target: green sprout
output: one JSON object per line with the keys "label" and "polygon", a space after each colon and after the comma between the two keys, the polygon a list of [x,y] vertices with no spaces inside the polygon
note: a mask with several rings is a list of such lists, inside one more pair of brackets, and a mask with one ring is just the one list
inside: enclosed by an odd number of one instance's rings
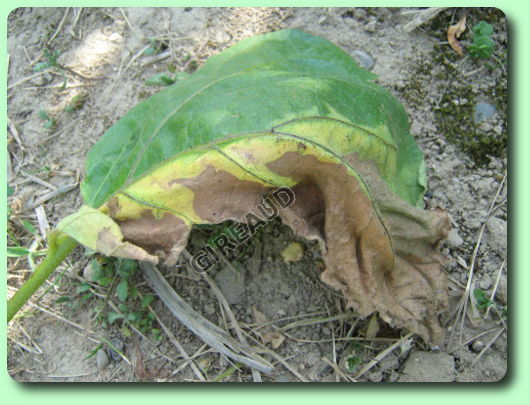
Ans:
{"label": "green sprout", "polygon": [[44,126],[44,128],[50,130],[54,128],[56,123],[54,118],[51,116],[49,114],[46,110],[42,109],[38,111],[39,118],[44,121],[45,121]]}
{"label": "green sprout", "polygon": [[491,37],[493,33],[493,26],[483,21],[481,21],[473,27],[473,42],[468,48],[470,55],[475,58],[486,59],[491,57],[493,53],[494,47],[494,43]]}

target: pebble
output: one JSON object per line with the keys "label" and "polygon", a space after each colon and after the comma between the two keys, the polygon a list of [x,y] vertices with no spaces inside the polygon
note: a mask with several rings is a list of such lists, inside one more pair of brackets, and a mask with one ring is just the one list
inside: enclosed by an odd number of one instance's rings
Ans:
{"label": "pebble", "polygon": [[216,309],[214,304],[213,303],[209,303],[204,306],[204,310],[207,315],[213,315],[216,313]]}
{"label": "pebble", "polygon": [[105,351],[106,350],[100,349],[96,354],[96,361],[98,369],[101,370],[105,369],[109,364],[109,359]]}
{"label": "pebble", "polygon": [[319,362],[312,367],[311,367],[309,372],[308,373],[308,377],[313,381],[322,381],[322,377],[330,367],[329,364],[323,361],[319,361]]}
{"label": "pebble", "polygon": [[321,357],[320,352],[316,351],[311,351],[313,352],[309,352],[305,357],[305,363],[309,366],[311,367],[315,365],[319,362]]}
{"label": "pebble", "polygon": [[363,68],[369,71],[371,71],[375,63],[375,61],[371,55],[364,51],[360,50],[354,50],[351,55],[358,64]]}
{"label": "pebble", "polygon": [[507,253],[507,222],[503,220],[496,217],[491,217],[486,223],[486,227],[489,233],[488,238],[488,244],[492,250],[493,250],[502,257],[506,259]]}
{"label": "pebble", "polygon": [[32,79],[31,82],[34,86],[41,87],[39,86],[44,86],[49,83],[53,80],[53,76],[50,73],[46,72]]}
{"label": "pebble", "polygon": [[461,247],[464,242],[463,240],[458,233],[457,229],[453,228],[449,232],[447,240],[447,245],[451,248],[455,249]]}
{"label": "pebble", "polygon": [[439,190],[435,190],[432,194],[432,198],[437,200],[441,202],[445,202],[447,201],[447,197],[445,193],[443,191]]}
{"label": "pebble", "polygon": [[[123,353],[124,347],[124,342],[118,337],[114,337],[110,339],[110,343],[118,350]],[[121,361],[122,358],[121,358],[120,354],[116,352],[113,348],[109,348],[108,353],[110,357],[113,361]]]}
{"label": "pebble", "polygon": [[380,370],[386,372],[397,369],[399,366],[399,360],[398,356],[393,354],[389,354],[389,355],[384,358],[384,359],[380,361],[379,366]]}
{"label": "pebble", "polygon": [[364,26],[364,29],[366,32],[373,33],[376,31],[376,22],[375,18],[371,17],[373,18]]}
{"label": "pebble", "polygon": [[481,224],[481,222],[479,219],[471,217],[470,217],[466,219],[466,226],[471,230],[477,229],[480,228]]}
{"label": "pebble", "polygon": [[237,272],[232,269],[233,268],[226,266],[215,275],[214,279],[219,289],[229,304],[239,304],[245,291],[245,286],[246,270],[240,266],[235,268],[241,270]]}
{"label": "pebble", "polygon": [[493,132],[493,124],[490,122],[481,122],[479,126],[480,131],[481,131],[484,133],[490,133],[492,130]]}
{"label": "pebble", "polygon": [[83,278],[89,282],[96,282],[95,275],[95,271],[91,263],[88,263],[83,270]]}
{"label": "pebble", "polygon": [[483,290],[487,290],[491,287],[492,283],[491,276],[488,274],[483,274],[479,282],[479,287]]}
{"label": "pebble", "polygon": [[416,136],[414,137],[421,135],[422,130],[422,126],[417,121],[413,121],[410,127],[410,131],[411,135]]}
{"label": "pebble", "polygon": [[[500,278],[496,293],[496,297],[499,301],[501,303],[505,305],[508,303],[507,290],[507,278],[506,274],[503,273]],[[505,268],[504,271],[506,270]]]}
{"label": "pebble", "polygon": [[217,43],[224,44],[230,41],[231,38],[229,34],[222,30],[216,34],[215,39]]}
{"label": "pebble", "polygon": [[488,119],[494,115],[496,111],[496,107],[493,105],[489,103],[485,102],[479,102],[475,105],[474,120],[475,123],[479,123]]}
{"label": "pebble", "polygon": [[381,382],[383,378],[383,373],[379,370],[377,371],[371,372],[368,376],[369,381],[374,382]]}
{"label": "pebble", "polygon": [[281,309],[277,311],[276,314],[277,317],[282,317],[286,316],[286,311],[282,309]]}
{"label": "pebble", "polygon": [[479,352],[483,349],[485,345],[484,342],[479,339],[477,339],[472,343],[472,347],[473,351],[478,352]]}
{"label": "pebble", "polygon": [[501,125],[496,125],[493,129],[497,136],[498,135],[502,135],[503,131],[503,126]]}

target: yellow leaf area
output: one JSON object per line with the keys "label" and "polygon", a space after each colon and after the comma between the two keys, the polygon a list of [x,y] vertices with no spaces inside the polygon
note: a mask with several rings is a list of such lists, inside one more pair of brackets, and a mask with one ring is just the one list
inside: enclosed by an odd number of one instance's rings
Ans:
{"label": "yellow leaf area", "polygon": [[[239,180],[254,182],[264,187],[295,186],[297,181],[289,177],[281,176],[269,169],[267,165],[289,152],[295,152],[301,155],[312,155],[322,162],[345,164],[341,157],[354,149],[363,157],[376,163],[386,178],[391,178],[395,172],[396,151],[387,129],[377,131],[382,135],[365,136],[369,130],[335,120],[324,119],[315,117],[297,120],[275,127],[274,132],[250,134],[229,139],[185,152],[168,161],[115,195],[108,203],[101,207],[101,211],[120,221],[139,218],[145,215],[146,210],[150,211],[155,219],[163,218],[166,214],[177,216],[189,226],[209,222],[195,212],[194,205],[194,192],[186,185],[182,184],[182,180],[195,178],[209,168],[230,173]],[[347,167],[349,174],[357,178],[367,194],[368,190],[364,182],[351,167]]]}
{"label": "yellow leaf area", "polygon": [[[392,179],[395,174],[396,160],[396,148],[387,127],[374,129],[355,126],[342,120],[317,117],[305,117],[277,125],[272,131],[234,136],[184,152],[156,167],[148,174],[119,191],[97,210],[84,205],[78,212],[67,217],[59,224],[58,229],[91,249],[111,256],[131,258],[156,262],[158,258],[136,245],[140,242],[134,237],[129,238],[131,243],[124,241],[130,234],[123,226],[124,222],[149,217],[153,221],[142,226],[143,230],[163,223],[166,215],[177,220],[181,229],[190,229],[193,224],[215,223],[221,221],[213,221],[197,212],[196,197],[190,182],[199,181],[200,174],[225,172],[238,181],[255,184],[264,190],[280,187],[293,187],[301,180],[278,174],[270,169],[269,165],[292,151],[300,156],[312,156],[322,163],[334,163],[345,167],[347,174],[353,176],[364,193],[371,201],[370,193],[364,180],[342,157],[355,150],[361,158],[375,163],[384,179]],[[155,232],[152,239],[160,239],[160,235]],[[212,205],[216,198],[220,195],[212,195]],[[152,236],[145,235],[146,240]]]}

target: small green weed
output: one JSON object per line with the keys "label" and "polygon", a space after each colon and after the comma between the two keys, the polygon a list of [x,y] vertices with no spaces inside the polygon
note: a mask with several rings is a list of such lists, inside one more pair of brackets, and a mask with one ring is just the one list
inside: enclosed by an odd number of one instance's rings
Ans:
{"label": "small green weed", "polygon": [[476,303],[477,309],[484,312],[490,308],[496,311],[500,318],[507,318],[507,306],[503,305],[500,305],[493,300],[489,299],[486,294],[482,289],[476,288],[473,291],[473,295],[475,299]]}
{"label": "small green weed", "polygon": [[[99,298],[94,308],[96,322],[106,328],[120,321],[122,335],[131,336],[128,326],[132,326],[145,334],[150,334],[154,340],[159,341],[162,335],[159,329],[155,327],[156,321],[155,317],[148,307],[156,298],[151,294],[142,295],[135,285],[134,279],[138,269],[138,263],[134,260],[97,257],[90,262],[93,271],[91,276],[92,282],[106,289],[107,298],[103,300]],[[93,285],[89,282],[81,282],[78,286],[73,297],[63,296],[55,303],[66,302],[69,309],[75,312],[86,302],[96,295],[93,292]],[[116,306],[117,310],[111,310],[109,303],[110,297],[116,297],[118,302]]]}
{"label": "small green weed", "polygon": [[155,55],[161,52],[165,49],[167,48],[167,44],[165,42],[158,40],[154,38],[149,38],[150,46],[146,49],[145,49],[143,53],[146,57],[147,56]]}
{"label": "small green weed", "polygon": [[42,109],[38,111],[39,118],[44,121],[45,121],[44,126],[44,128],[50,130],[54,128],[56,124],[56,123],[55,119],[51,116],[49,114],[46,110]]}
{"label": "small green weed", "polygon": [[33,68],[34,72],[40,72],[53,67],[59,68],[59,64],[58,64],[57,60],[61,52],[57,51],[52,51],[52,50],[48,48],[44,48],[43,51],[44,58],[46,59],[45,61],[37,63]]}
{"label": "small green weed", "polygon": [[482,290],[477,288],[473,290],[473,294],[476,300],[477,304],[477,308],[482,311],[484,311],[489,307],[495,305],[495,302],[487,298],[485,292]]}
{"label": "small green weed", "polygon": [[350,353],[345,357],[344,366],[349,373],[355,372],[362,362],[362,356],[364,349],[362,345],[358,342],[354,342],[347,350]]}
{"label": "small green weed", "polygon": [[36,64],[32,69],[36,72],[40,72],[49,69],[55,69],[62,76],[63,80],[63,84],[62,88],[65,89],[67,84],[67,79],[66,74],[62,66],[58,63],[58,59],[60,52],[56,50],[52,50],[46,47],[43,50],[43,54],[45,61],[40,62]]}
{"label": "small green weed", "polygon": [[[14,189],[8,185],[7,186],[7,197],[9,197],[13,195],[14,193]],[[12,212],[11,207],[8,201],[7,206],[7,219],[9,220],[10,217]]]}
{"label": "small green weed", "polygon": [[[17,258],[20,257],[29,256],[30,261],[33,262],[33,259],[37,256],[45,255],[48,251],[46,249],[38,250],[33,250],[20,245],[20,243],[12,227],[15,222],[11,220],[11,214],[12,214],[10,205],[7,202],[7,234],[8,240],[7,253],[7,257]],[[39,236],[38,232],[33,224],[25,219],[21,221],[17,221],[20,226],[20,230],[24,230],[28,234],[38,238]],[[7,186],[7,197],[13,195],[14,191],[10,186]]]}
{"label": "small green weed", "polygon": [[80,94],[76,94],[78,95],[73,96],[69,103],[67,105],[64,110],[67,112],[72,112],[80,109],[83,105],[85,101],[86,97]]}
{"label": "small green weed", "polygon": [[488,59],[492,56],[494,49],[495,44],[491,37],[493,33],[493,26],[489,24],[484,21],[481,21],[473,27],[473,43],[469,45],[468,50],[471,56],[477,59]]}
{"label": "small green weed", "polygon": [[145,83],[150,86],[168,86],[173,84],[180,80],[185,78],[190,75],[185,72],[180,72],[171,76],[165,73],[160,73],[153,76],[147,79]]}

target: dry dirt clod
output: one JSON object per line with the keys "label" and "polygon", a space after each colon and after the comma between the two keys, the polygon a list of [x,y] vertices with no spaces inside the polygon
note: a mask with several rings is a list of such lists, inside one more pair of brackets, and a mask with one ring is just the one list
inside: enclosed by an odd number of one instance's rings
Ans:
{"label": "dry dirt clod", "polygon": [[108,366],[110,362],[106,352],[104,349],[100,349],[96,354],[96,360],[97,366],[99,370],[104,370]]}

